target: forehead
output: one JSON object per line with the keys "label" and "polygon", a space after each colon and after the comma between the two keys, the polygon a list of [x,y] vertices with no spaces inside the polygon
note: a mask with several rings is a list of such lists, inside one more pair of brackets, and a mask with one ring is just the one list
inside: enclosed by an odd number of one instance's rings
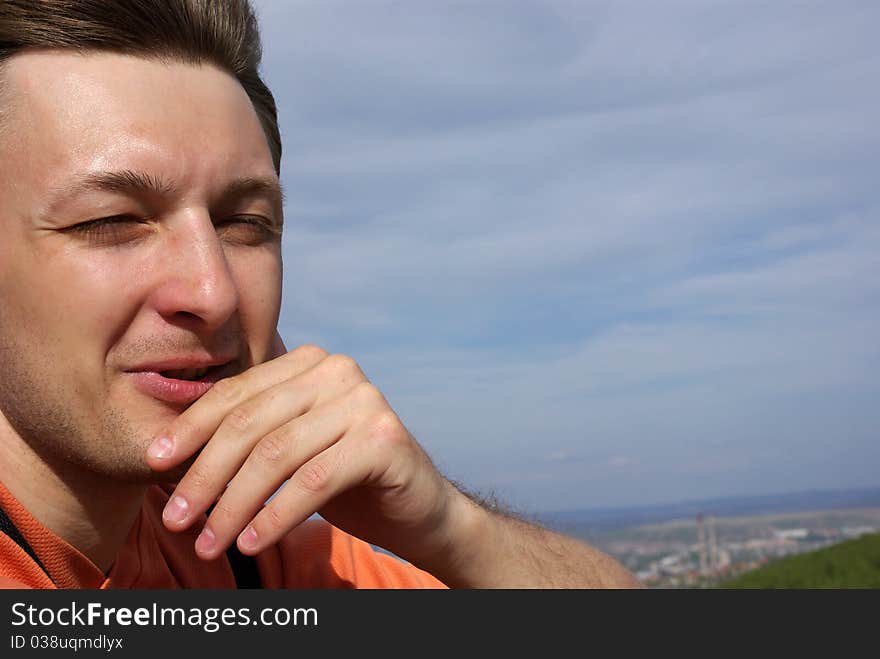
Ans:
{"label": "forehead", "polygon": [[92,171],[128,169],[153,172],[196,186],[205,186],[219,179],[274,174],[271,156],[260,123],[245,91],[231,75],[210,65],[200,66],[105,53],[82,54],[54,51],[18,54],[5,63],[1,77],[5,103],[4,138],[0,147],[0,179],[15,181],[18,192],[43,188]]}

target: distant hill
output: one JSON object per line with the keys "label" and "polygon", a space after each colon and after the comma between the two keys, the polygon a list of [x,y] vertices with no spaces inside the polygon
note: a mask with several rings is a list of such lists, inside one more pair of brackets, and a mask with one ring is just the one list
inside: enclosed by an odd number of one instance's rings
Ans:
{"label": "distant hill", "polygon": [[771,589],[792,588],[880,588],[880,534],[870,534],[816,551],[785,558],[741,575],[716,587],[726,589],[745,589],[754,588]]}
{"label": "distant hill", "polygon": [[880,508],[880,487],[872,488],[837,490],[817,490],[771,495],[719,498],[637,507],[603,508],[550,512],[537,515],[538,520],[550,527],[584,536],[622,528],[666,522],[674,519],[693,518],[699,513],[717,516],[737,516],[839,509],[868,508]]}

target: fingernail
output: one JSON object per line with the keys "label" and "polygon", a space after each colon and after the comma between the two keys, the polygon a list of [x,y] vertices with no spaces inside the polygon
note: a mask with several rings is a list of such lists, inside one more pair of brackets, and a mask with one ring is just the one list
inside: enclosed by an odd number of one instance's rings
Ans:
{"label": "fingernail", "polygon": [[189,508],[188,503],[181,495],[174,495],[168,502],[162,513],[163,519],[170,522],[177,523],[182,522],[185,518]]}
{"label": "fingernail", "polygon": [[170,457],[173,449],[173,443],[170,438],[164,437],[157,438],[149,447],[147,451],[149,456],[155,459],[162,459]]}
{"label": "fingernail", "polygon": [[239,543],[242,549],[256,549],[258,542],[258,536],[255,530],[252,526],[248,526],[239,536]]}
{"label": "fingernail", "polygon": [[195,547],[198,552],[205,553],[210,552],[213,548],[215,544],[215,537],[212,531],[206,526],[202,531],[196,540]]}

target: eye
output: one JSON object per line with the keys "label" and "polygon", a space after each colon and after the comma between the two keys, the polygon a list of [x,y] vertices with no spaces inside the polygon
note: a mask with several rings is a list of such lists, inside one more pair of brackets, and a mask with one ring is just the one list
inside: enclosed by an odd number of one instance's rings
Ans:
{"label": "eye", "polygon": [[252,215],[237,215],[225,219],[215,224],[216,230],[221,239],[233,245],[255,246],[280,239],[282,230],[270,219],[262,216]]}
{"label": "eye", "polygon": [[147,220],[131,215],[117,215],[84,222],[70,227],[67,231],[74,234],[79,235],[88,240],[93,246],[107,246],[129,243],[145,237],[149,234],[146,230]]}

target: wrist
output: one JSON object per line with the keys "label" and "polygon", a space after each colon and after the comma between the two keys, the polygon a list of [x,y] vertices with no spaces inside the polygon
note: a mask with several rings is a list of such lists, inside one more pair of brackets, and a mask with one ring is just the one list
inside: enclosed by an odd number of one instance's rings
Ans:
{"label": "wrist", "polygon": [[490,579],[492,570],[504,562],[498,552],[504,545],[501,526],[497,522],[496,515],[468,497],[447,481],[447,505],[443,522],[438,527],[431,551],[423,556],[413,558],[412,562],[430,573],[451,588],[474,588]]}

